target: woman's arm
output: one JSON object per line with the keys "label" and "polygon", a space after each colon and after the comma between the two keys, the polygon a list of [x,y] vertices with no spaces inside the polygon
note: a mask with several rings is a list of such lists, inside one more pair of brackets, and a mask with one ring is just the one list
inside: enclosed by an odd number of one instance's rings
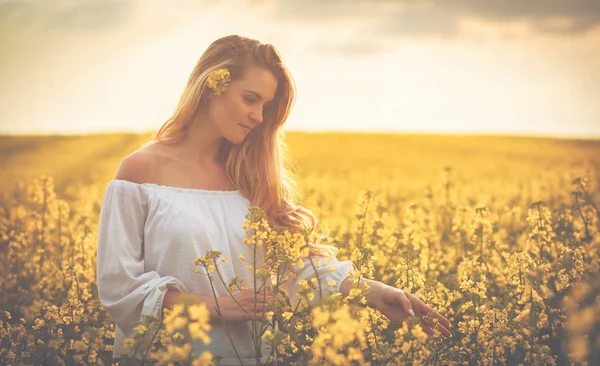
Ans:
{"label": "woman's arm", "polygon": [[[162,305],[161,314],[165,309],[170,308],[174,305],[181,302],[179,298],[182,292],[174,290],[168,290],[164,296]],[[189,293],[185,293],[185,295],[190,296],[190,295],[195,297],[198,303],[205,304],[210,314],[211,318],[216,317],[217,315],[214,308],[214,300],[212,296],[202,296],[194,294]]]}
{"label": "woman's arm", "polygon": [[[265,293],[257,296],[257,313],[254,312],[254,291],[248,290],[235,293],[235,299],[228,295],[223,296],[218,298],[218,305],[221,315],[217,312],[217,303],[213,296],[202,296],[191,293],[185,293],[185,296],[192,296],[195,302],[205,304],[209,312],[211,324],[220,324],[224,321],[232,322],[245,321],[253,319],[262,320],[264,317],[263,310],[272,299],[273,294],[270,288],[264,288]],[[170,308],[175,304],[182,302],[180,298],[181,292],[174,290],[168,290],[163,298],[162,309]]]}
{"label": "woman's arm", "polygon": [[161,306],[164,295],[169,290],[188,291],[178,278],[170,276],[162,276],[155,271],[146,271],[143,246],[144,240],[144,222],[147,216],[148,195],[144,187],[130,182],[112,181],[107,187],[103,198],[98,225],[97,268],[97,282],[99,299],[111,317],[127,337],[133,336],[136,323],[144,320],[142,316],[146,314],[161,318]]}
{"label": "woman's arm", "polygon": [[[205,304],[209,312],[210,316],[210,322],[214,324],[214,320],[219,317],[218,316],[215,309],[215,304],[213,296],[202,296],[190,293],[184,293],[187,296],[193,296],[197,303]],[[171,309],[173,305],[181,303],[180,297],[183,293],[175,290],[168,290],[164,296],[161,311],[161,315],[166,308]]]}

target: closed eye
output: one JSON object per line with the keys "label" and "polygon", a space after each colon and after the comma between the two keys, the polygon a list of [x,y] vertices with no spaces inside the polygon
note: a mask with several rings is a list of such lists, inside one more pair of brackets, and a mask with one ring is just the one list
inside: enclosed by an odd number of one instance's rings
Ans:
{"label": "closed eye", "polygon": [[[252,90],[245,90],[245,94],[246,92],[248,94],[244,96],[244,98],[248,104],[253,104],[253,103],[262,99],[261,95],[256,92]],[[263,109],[267,108],[271,108],[273,100],[269,100],[271,101],[267,101],[263,106]],[[256,96],[254,97],[250,97],[249,95]]]}
{"label": "closed eye", "polygon": [[[244,97],[245,101],[250,105],[251,105],[258,101],[257,100],[253,98]],[[263,105],[263,109],[266,109],[271,107],[272,105],[272,103],[268,102]]]}

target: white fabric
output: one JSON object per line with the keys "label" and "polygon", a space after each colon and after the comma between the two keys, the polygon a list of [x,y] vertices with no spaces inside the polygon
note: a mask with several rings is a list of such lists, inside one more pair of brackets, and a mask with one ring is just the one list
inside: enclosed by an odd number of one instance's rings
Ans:
{"label": "white fabric", "polygon": [[[204,296],[213,296],[207,275],[194,274],[194,258],[205,255],[208,250],[220,250],[230,263],[218,266],[227,283],[236,276],[244,278],[244,284],[253,287],[253,274],[239,258],[241,253],[248,261],[253,257],[250,246],[242,242],[246,234],[242,226],[251,203],[237,191],[214,191],[164,186],[148,183],[140,184],[122,180],[111,180],[104,194],[99,221],[97,263],[97,278],[100,300],[115,323],[116,327],[113,356],[118,358],[129,353],[122,345],[123,340],[134,335],[133,328],[136,322],[141,320],[141,314],[151,314],[162,319],[161,308],[164,295],[168,289],[194,293]],[[211,342],[207,346],[195,341],[193,350],[198,354],[206,350],[224,357],[222,365],[240,364],[222,325],[214,324],[210,334]],[[341,283],[353,267],[350,261],[339,262],[333,259],[331,264],[318,269],[324,297],[337,292]],[[251,322],[240,322],[230,325],[230,333],[244,364],[251,364],[255,362],[251,333]],[[295,267],[297,278],[286,283],[284,287],[291,299],[295,299],[297,281],[315,275],[312,268],[308,262],[303,268]],[[215,283],[217,296],[227,295],[226,289],[219,283]],[[265,344],[262,355],[268,356],[268,349]],[[337,283],[332,288],[326,284],[332,280]],[[329,272],[331,266],[335,266],[335,271]]]}

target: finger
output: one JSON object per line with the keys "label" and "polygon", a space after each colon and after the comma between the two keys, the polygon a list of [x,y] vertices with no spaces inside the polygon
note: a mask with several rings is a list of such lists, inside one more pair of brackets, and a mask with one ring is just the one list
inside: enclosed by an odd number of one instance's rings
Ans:
{"label": "finger", "polygon": [[268,287],[264,287],[260,290],[261,294],[263,292],[269,293],[273,293],[273,292],[272,288],[267,286]]}
{"label": "finger", "polygon": [[439,323],[434,324],[431,320],[427,319],[419,318],[410,318],[400,321],[409,320],[406,323],[409,329],[413,329],[416,325],[419,325],[425,334],[432,335],[436,333],[434,329],[438,330],[440,334],[451,337],[452,335],[450,331]]}
{"label": "finger", "polygon": [[432,329],[434,328],[438,330],[443,336],[450,337],[452,336],[452,334],[447,328],[443,326],[438,323],[437,325],[432,328]]}
{"label": "finger", "polygon": [[[257,303],[256,306],[256,311],[258,312],[262,312],[265,308],[266,307],[264,303]],[[255,311],[255,308],[253,304],[250,304],[246,310],[246,311],[251,313]]]}
{"label": "finger", "polygon": [[450,330],[443,326],[440,326],[439,329],[441,333],[445,336],[450,337],[452,337],[452,332],[451,334]]}
{"label": "finger", "polygon": [[272,290],[267,288],[265,289],[263,289],[258,292],[258,296],[272,296],[274,295]]}
{"label": "finger", "polygon": [[[429,335],[434,336],[436,333],[434,329],[434,328],[428,326],[423,324],[420,324],[420,326],[424,333],[425,333]],[[451,335],[449,331],[447,331],[444,327],[444,331],[440,330],[437,334],[440,334],[447,337]]]}
{"label": "finger", "polygon": [[423,329],[426,333],[431,335],[434,334],[434,329],[436,329],[443,335],[449,337],[453,336],[452,335],[450,331],[440,323],[431,321],[430,319],[422,318],[420,323],[419,324]]}
{"label": "finger", "polygon": [[431,307],[426,304],[420,299],[406,290],[404,290],[405,295],[413,305],[416,313],[425,314],[434,311]]}
{"label": "finger", "polygon": [[268,320],[266,315],[267,313],[266,309],[260,308],[262,309],[258,309],[258,307],[255,313],[253,310],[248,311],[250,312],[249,313],[254,315],[254,317],[258,320]]}
{"label": "finger", "polygon": [[269,301],[275,296],[268,294],[260,294],[260,293],[255,296],[255,294],[251,293],[240,293],[237,297],[238,299],[243,301],[254,302],[255,298],[257,302],[265,301],[265,300]]}
{"label": "finger", "polygon": [[411,330],[416,326],[418,325],[426,334],[433,335],[434,333],[433,329],[422,321],[424,320],[416,317],[409,317],[405,322],[407,325],[409,330]]}
{"label": "finger", "polygon": [[449,328],[452,326],[451,325],[450,321],[441,315],[436,311],[434,310],[430,310],[432,311],[417,311],[417,316],[419,317],[428,316],[430,322],[434,321],[445,327]]}
{"label": "finger", "polygon": [[266,296],[267,297],[272,297],[273,295],[273,293],[268,291],[263,291],[256,294],[258,295],[256,296],[261,298]]}
{"label": "finger", "polygon": [[438,321],[445,327],[447,328],[451,328],[451,322],[446,318],[436,312],[437,318],[438,316]]}
{"label": "finger", "polygon": [[268,304],[272,302],[273,298],[274,297],[270,297],[266,296],[268,297],[262,297],[257,299],[257,303],[259,303]]}
{"label": "finger", "polygon": [[432,311],[434,319],[442,326],[446,327],[447,328],[451,328],[451,324],[450,321],[441,315],[436,311]]}
{"label": "finger", "polygon": [[451,323],[449,320],[427,305],[421,300],[407,291],[404,291],[407,298],[413,303],[413,307],[417,316],[421,317],[431,312],[433,312],[438,319],[438,321],[444,326],[449,328],[451,327]]}
{"label": "finger", "polygon": [[394,288],[396,290],[395,297],[396,300],[405,310],[408,313],[412,316],[416,316],[415,315],[411,301],[408,299],[403,290]]}

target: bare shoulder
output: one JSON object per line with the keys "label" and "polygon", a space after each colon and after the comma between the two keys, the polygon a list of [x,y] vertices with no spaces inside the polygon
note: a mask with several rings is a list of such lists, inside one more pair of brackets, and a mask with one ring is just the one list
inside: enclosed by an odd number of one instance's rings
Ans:
{"label": "bare shoulder", "polygon": [[160,148],[155,144],[150,143],[139,148],[122,159],[117,168],[114,179],[125,180],[140,184],[152,181],[157,169],[157,159],[160,155]]}

